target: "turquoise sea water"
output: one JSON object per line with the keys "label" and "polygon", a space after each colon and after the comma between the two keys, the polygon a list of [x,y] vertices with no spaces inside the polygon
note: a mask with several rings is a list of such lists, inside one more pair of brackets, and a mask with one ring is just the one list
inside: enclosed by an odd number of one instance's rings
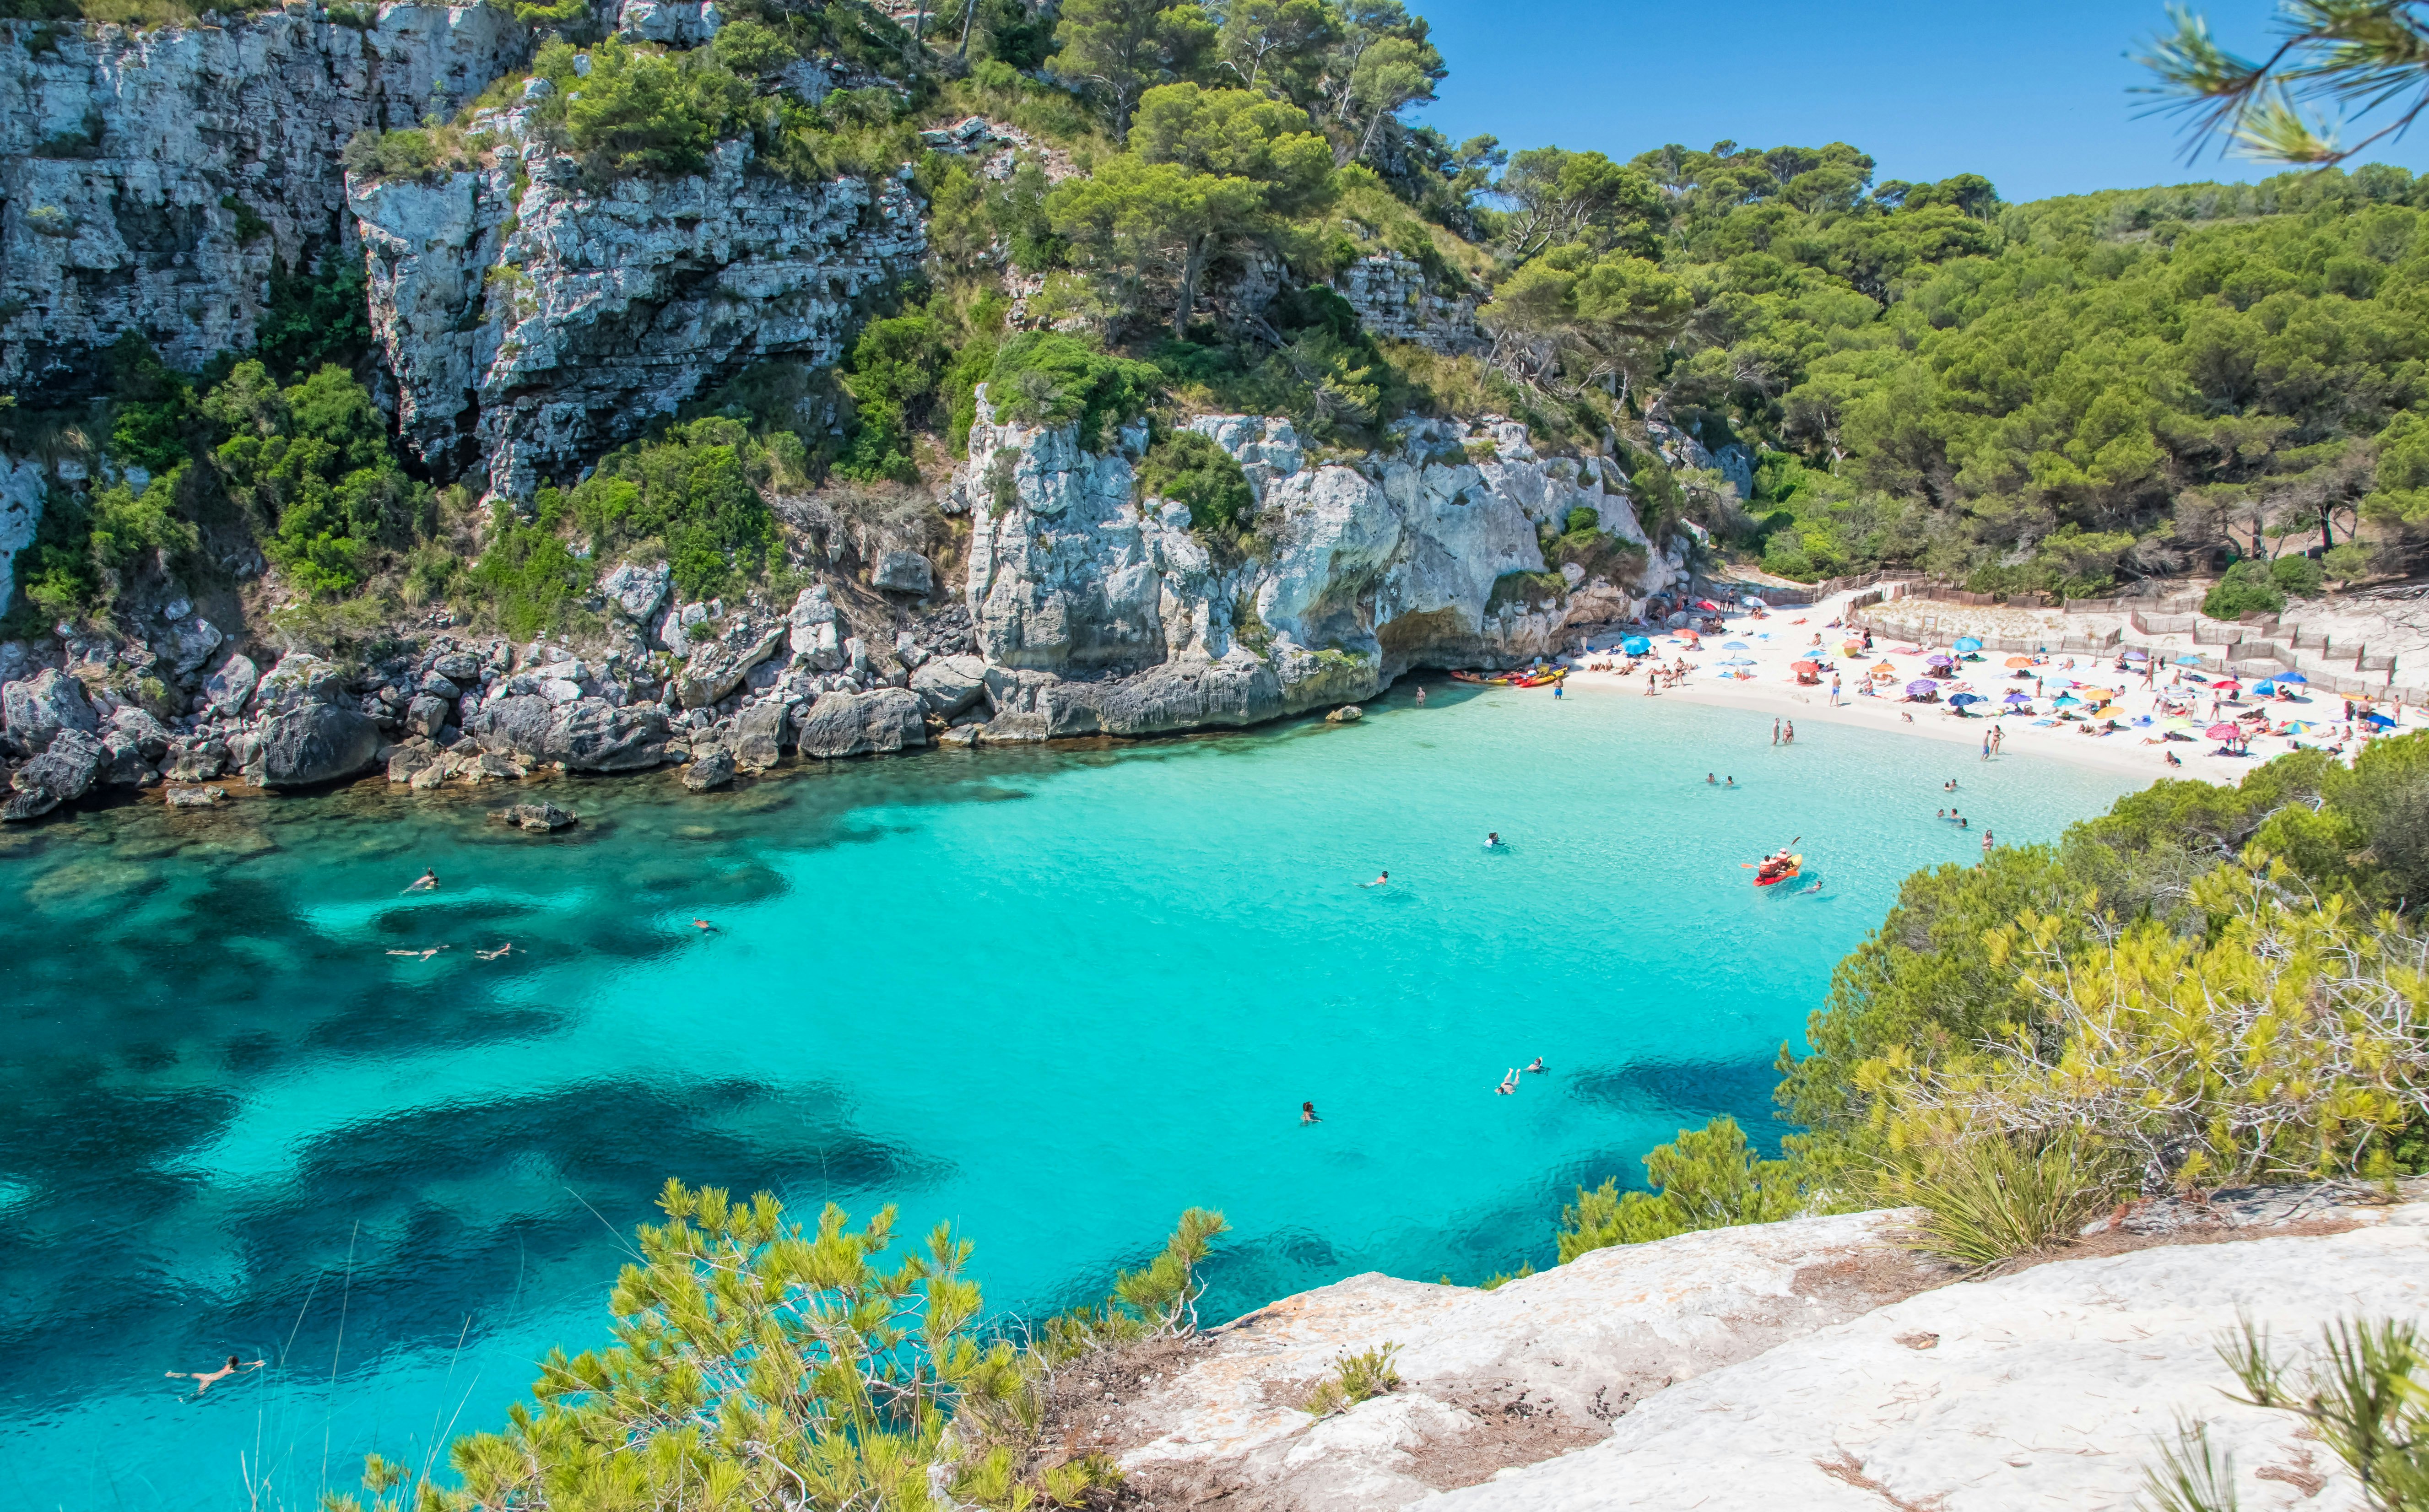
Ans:
{"label": "turquoise sea water", "polygon": [[[1568,697],[1435,685],[1420,710],[1404,685],[1363,722],[1085,750],[946,752],[806,769],[702,800],[664,778],[551,785],[585,822],[544,840],[484,824],[483,804],[359,790],[190,812],[139,805],[0,839],[9,1042],[0,1091],[0,1505],[35,1508],[297,1508],[354,1481],[366,1450],[419,1462],[453,1432],[497,1425],[549,1344],[594,1342],[623,1240],[667,1175],[864,1212],[897,1202],[907,1233],[950,1218],[973,1240],[991,1308],[1027,1312],[1093,1299],[1192,1203],[1230,1215],[1207,1307],[1214,1318],[1363,1270],[1467,1281],[1548,1255],[1555,1214],[1574,1185],[1621,1174],[1682,1124],[1730,1111],[1770,1142],[1771,1060],[1913,867],[1976,859],[1979,842],[1933,819],[1954,775],[1964,810],[2008,840],[2047,839],[2132,785],[2109,775],[1820,724],[1773,750],[1768,716],[1583,688]],[[1770,896],[1738,865],[1796,834],[1821,893]],[[205,1369],[232,1351],[273,1363],[190,1402],[162,1372]],[[1495,1097],[1504,1069],[1542,1055],[1551,1073]],[[434,896],[399,893],[426,865],[446,884]],[[429,962],[385,952],[450,945]]]}

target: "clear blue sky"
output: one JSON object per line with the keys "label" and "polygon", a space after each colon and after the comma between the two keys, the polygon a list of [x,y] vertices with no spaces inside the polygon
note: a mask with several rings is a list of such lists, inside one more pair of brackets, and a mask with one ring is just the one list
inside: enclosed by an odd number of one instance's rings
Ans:
{"label": "clear blue sky", "polygon": [[[1410,0],[1410,9],[1428,17],[1451,70],[1436,105],[1413,115],[1454,139],[1489,131],[1512,149],[1548,143],[1626,156],[1674,140],[1699,149],[1724,139],[1761,147],[1847,140],[1875,156],[1880,178],[1934,179],[1967,171],[1984,173],[2010,201],[2102,189],[2210,179],[2254,179],[2280,170],[2206,152],[2197,166],[2184,163],[2174,118],[2136,118],[2144,99],[2126,92],[2147,77],[2129,56],[2167,22],[2160,0],[2045,0],[1994,5],[1979,0],[1743,0],[1732,5],[1611,0]],[[2249,57],[2267,47],[2272,0],[2198,0],[2217,36]],[[2373,157],[2429,172],[2429,126]]]}

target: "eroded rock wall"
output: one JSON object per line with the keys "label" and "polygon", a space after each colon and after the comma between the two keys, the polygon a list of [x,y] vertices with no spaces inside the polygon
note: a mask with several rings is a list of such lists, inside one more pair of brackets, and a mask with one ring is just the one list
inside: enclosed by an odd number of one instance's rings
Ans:
{"label": "eroded rock wall", "polygon": [[0,25],[0,388],[61,400],[89,390],[102,373],[90,355],[131,330],[154,344],[170,365],[191,371],[219,353],[250,347],[266,305],[274,259],[295,272],[352,238],[339,151],[358,130],[409,126],[433,109],[446,115],[528,57],[529,31],[500,8],[388,5],[364,28],[278,11],[226,24],[150,29],[17,22]]}
{"label": "eroded rock wall", "polygon": [[[1593,460],[1538,457],[1520,424],[1403,421],[1386,451],[1314,466],[1287,421],[1239,416],[1204,417],[1192,424],[1239,459],[1259,497],[1255,548],[1226,552],[1192,530],[1185,505],[1134,496],[1145,429],[1124,429],[1100,455],[1083,449],[1074,430],[1028,427],[999,419],[982,392],[980,417],[950,494],[973,522],[967,596],[982,652],[999,671],[988,740],[1245,724],[1368,696],[1412,668],[1507,665],[1569,649],[1578,627],[1629,619],[1681,569],[1646,542],[1617,472]],[[1538,526],[1562,523],[1580,506],[1642,553],[1619,577],[1580,575],[1557,596],[1496,594],[1512,574],[1545,572]]]}
{"label": "eroded rock wall", "polygon": [[431,180],[352,180],[349,199],[368,255],[372,324],[399,383],[400,428],[406,444],[441,470],[482,466],[493,491],[523,500],[545,479],[573,470],[755,362],[779,356],[823,366],[837,361],[860,317],[859,296],[913,267],[926,245],[916,202],[897,179],[797,183],[755,170],[748,142],[720,143],[699,174],[601,184],[530,136],[520,109],[484,123],[505,140],[488,168]]}

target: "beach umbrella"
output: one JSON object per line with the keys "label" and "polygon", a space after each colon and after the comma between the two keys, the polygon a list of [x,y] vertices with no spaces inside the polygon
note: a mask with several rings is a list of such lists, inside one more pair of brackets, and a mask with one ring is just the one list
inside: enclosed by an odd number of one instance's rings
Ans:
{"label": "beach umbrella", "polygon": [[1622,649],[1625,653],[1632,656],[1647,654],[1650,649],[1650,640],[1643,636],[1627,637],[1622,643]]}
{"label": "beach umbrella", "polygon": [[2123,659],[2129,661],[2149,661],[2149,653],[2140,648],[2130,648],[2123,654]]}
{"label": "beach umbrella", "polygon": [[2197,655],[2187,654],[2175,659],[2175,665],[2182,666],[2202,666],[2202,659]]}
{"label": "beach umbrella", "polygon": [[2229,740],[2240,738],[2244,732],[2239,726],[2224,721],[2208,728],[2205,732],[2209,739]]}
{"label": "beach umbrella", "polygon": [[1944,653],[1937,653],[1926,658],[1926,665],[1938,666],[1953,666],[1955,663],[1954,658]]}
{"label": "beach umbrella", "polygon": [[2307,676],[2297,670],[2284,673],[2278,676],[2275,681],[2281,683],[2307,684]]}
{"label": "beach umbrella", "polygon": [[1742,650],[1750,649],[1746,643],[1740,641],[1730,641],[1725,643],[1723,649]]}
{"label": "beach umbrella", "polygon": [[2020,655],[2008,658],[2004,665],[2010,668],[2024,668],[2036,665],[2031,657]]}
{"label": "beach umbrella", "polygon": [[2006,701],[2011,702],[2029,703],[2031,699],[2031,696],[2025,694],[2020,689],[2008,689],[2006,695]]}
{"label": "beach umbrella", "polygon": [[2242,684],[2236,680],[2230,678],[2219,680],[2209,684],[2213,691],[2240,691]]}
{"label": "beach umbrella", "polygon": [[2165,729],[2188,732],[2197,731],[2200,727],[2199,722],[2192,718],[2179,715],[2172,717],[2165,721]]}
{"label": "beach umbrella", "polygon": [[1962,706],[1986,701],[1981,696],[1971,693],[1960,692],[1951,696],[1947,701],[1953,705]]}
{"label": "beach umbrella", "polygon": [[2358,721],[2368,723],[2382,729],[2395,728],[2396,720],[2377,711],[2365,711],[2357,716]]}
{"label": "beach umbrella", "polygon": [[1718,665],[1726,666],[1743,666],[1758,665],[1754,659],[1742,657],[1723,659]]}
{"label": "beach umbrella", "polygon": [[2083,701],[2070,693],[2060,693],[2054,701],[2054,707],[2080,707]]}
{"label": "beach umbrella", "polygon": [[2315,722],[2300,720],[2289,721],[2285,728],[2288,732],[2298,733],[2307,733],[2320,727]]}
{"label": "beach umbrella", "polygon": [[1766,600],[1759,597],[1748,596],[1742,601],[1749,608],[1765,609],[1769,607]]}
{"label": "beach umbrella", "polygon": [[2274,685],[2272,682],[2264,680],[2254,686],[2253,691],[2259,696],[2272,696],[2276,690]]}
{"label": "beach umbrella", "polygon": [[1708,599],[1697,601],[1696,607],[1708,611],[1718,612],[1720,605]]}
{"label": "beach umbrella", "polygon": [[1967,636],[1957,639],[1953,644],[1953,649],[1958,653],[1977,651],[1982,649],[1982,642],[1977,637]]}
{"label": "beach umbrella", "polygon": [[1818,662],[1811,660],[1801,660],[1791,664],[1792,670],[1802,672],[1819,672],[1822,668]]}
{"label": "beach umbrella", "polygon": [[1918,680],[1908,684],[1906,690],[1908,695],[1915,696],[1932,695],[1938,693],[1938,684],[1925,680]]}

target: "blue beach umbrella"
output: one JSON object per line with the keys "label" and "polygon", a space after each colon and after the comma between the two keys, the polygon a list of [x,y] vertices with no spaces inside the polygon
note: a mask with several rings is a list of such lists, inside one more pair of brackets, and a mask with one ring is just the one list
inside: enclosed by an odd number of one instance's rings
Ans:
{"label": "blue beach umbrella", "polygon": [[1952,705],[1962,706],[1986,701],[1981,696],[1970,693],[1958,693],[1951,696],[1947,700]]}
{"label": "blue beach umbrella", "polygon": [[1632,656],[1647,654],[1650,649],[1650,643],[1648,638],[1642,636],[1632,636],[1622,641],[1622,649],[1625,653]]}
{"label": "blue beach umbrella", "polygon": [[2006,701],[2011,704],[2029,704],[2031,700],[2031,696],[2025,694],[2020,689],[2009,689],[2006,696]]}
{"label": "blue beach umbrella", "polygon": [[2358,721],[2370,724],[2382,729],[2390,729],[2395,727],[2396,721],[2392,718],[2376,711],[2367,711],[2358,715]]}
{"label": "blue beach umbrella", "polygon": [[2187,654],[2175,659],[2175,665],[2182,666],[2201,666],[2203,659],[2197,655]]}
{"label": "blue beach umbrella", "polygon": [[2068,693],[2061,693],[2054,701],[2054,707],[2080,707],[2082,700]]}
{"label": "blue beach umbrella", "polygon": [[1976,651],[1982,649],[1982,642],[1976,637],[1968,636],[1959,638],[1954,642],[1954,649],[1959,653]]}
{"label": "blue beach umbrella", "polygon": [[2264,680],[2254,686],[2252,690],[2256,695],[2264,697],[2272,695],[2275,692],[2274,685],[2270,681]]}
{"label": "blue beach umbrella", "polygon": [[1718,665],[1726,666],[1739,666],[1759,665],[1754,659],[1741,657],[1723,659]]}
{"label": "blue beach umbrella", "polygon": [[1723,649],[1727,649],[1743,650],[1750,649],[1745,642],[1739,641],[1726,642]]}
{"label": "blue beach umbrella", "polygon": [[2287,672],[2278,676],[2274,681],[2281,683],[2288,683],[2307,684],[2307,677],[2297,670]]}

